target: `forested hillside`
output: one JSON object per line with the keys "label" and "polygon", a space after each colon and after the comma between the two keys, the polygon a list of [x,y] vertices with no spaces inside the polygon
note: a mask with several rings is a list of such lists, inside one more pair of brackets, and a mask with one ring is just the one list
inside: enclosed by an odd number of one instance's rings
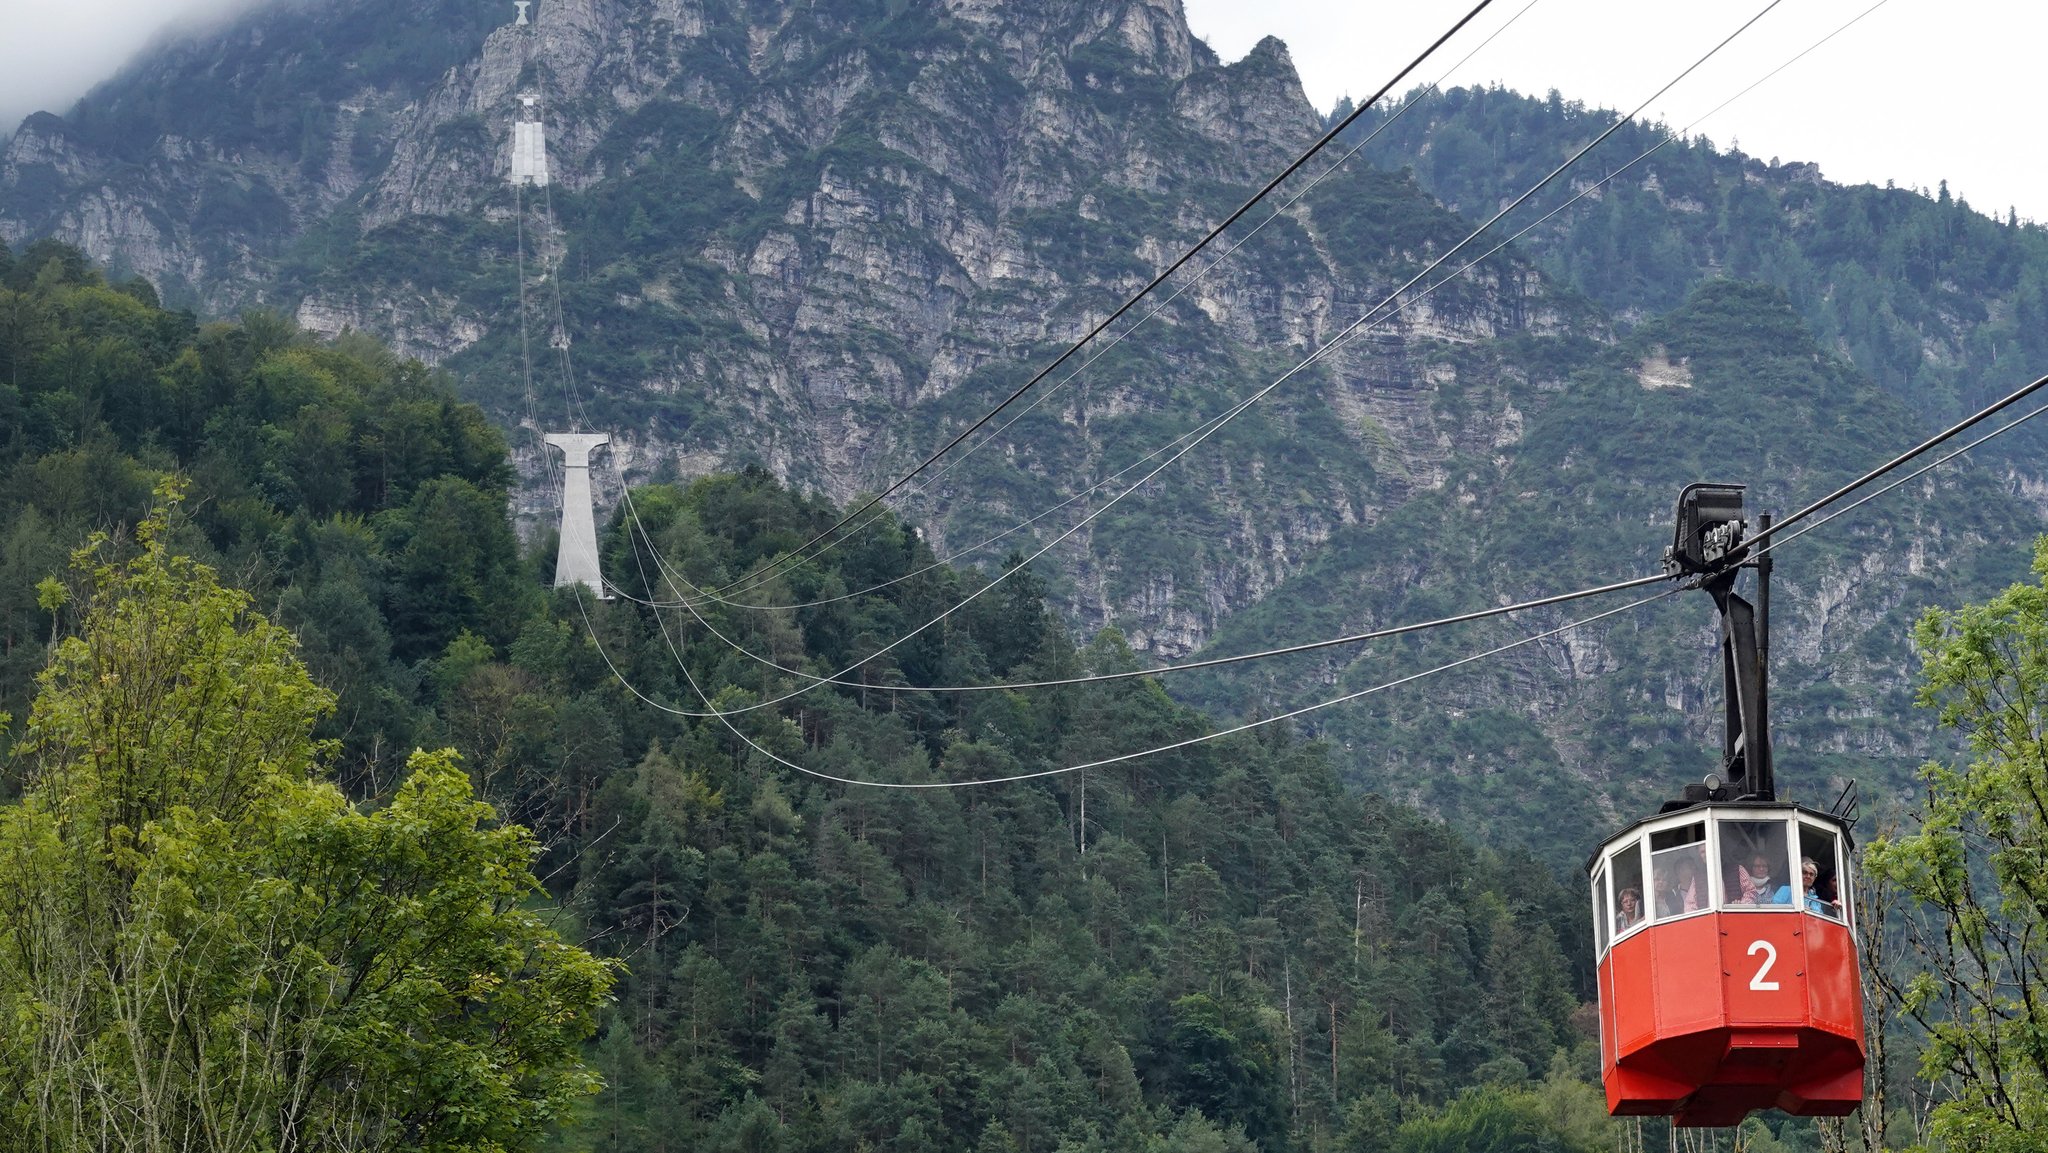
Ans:
{"label": "forested hillside", "polygon": [[[615,438],[593,475],[608,508],[620,485],[760,466],[791,486],[842,500],[891,480],[1014,388],[1266,180],[1320,125],[1277,41],[1227,65],[1193,37],[1172,0],[678,3],[542,0],[529,27],[485,23],[470,6],[320,3],[259,9],[213,34],[164,46],[63,117],[33,117],[0,156],[0,235],[67,237],[195,308],[271,304],[315,331],[367,330],[431,361],[502,430],[581,416]],[[1116,626],[1144,660],[1265,647],[1637,575],[1655,565],[1677,487],[1706,476],[1756,485],[1751,507],[1784,511],[1906,446],[1939,420],[2040,370],[2041,231],[1915,191],[1831,186],[1806,167],[1675,141],[1611,184],[1594,184],[1661,137],[1627,128],[1529,208],[1529,215],[1591,190],[1555,221],[1335,351],[1038,561],[1047,596],[1074,636]],[[1315,187],[1289,181],[1282,210],[1212,273],[1167,284],[1159,313],[1006,429],[895,502],[941,556],[1012,528],[1164,447],[1287,370],[1457,243],[1481,213],[1609,124],[1609,112],[1498,91],[1432,95]],[[1715,682],[1707,606],[1674,600],[1641,619],[1527,647],[1438,686],[1428,708],[1389,698],[1312,717],[1344,776],[1569,863],[1582,851],[1561,813],[1627,814],[1705,766]],[[1900,626],[1929,605],[1983,596],[2017,575],[2043,505],[2037,433],[2025,432],[1786,551],[1777,606],[1781,744],[1789,781],[1817,796],[1849,778],[1899,785],[1932,749],[1910,713],[1912,664]],[[1538,627],[1527,620],[1170,683],[1168,690],[1221,716],[1292,708]],[[405,627],[347,659],[343,730],[364,763],[388,763],[370,734],[426,733],[406,682],[454,634],[419,605]],[[337,567],[308,557],[409,554],[428,572],[448,549],[488,588],[508,571],[467,530],[441,542],[358,500],[365,531],[262,559],[252,580]],[[386,596],[389,564],[346,561],[342,587],[279,609],[306,630],[315,661]],[[555,183],[520,197],[503,182],[518,93],[542,93]],[[455,471],[480,498],[506,487],[528,533],[545,532],[546,458],[522,429],[500,480]],[[990,573],[1011,547],[1029,553],[1100,506],[1084,498],[958,563]],[[390,501],[468,501],[471,493],[399,486]],[[506,617],[459,622],[502,645]],[[300,498],[250,479],[282,515]],[[23,629],[46,624],[22,592]]]}
{"label": "forested hillside", "polygon": [[521,563],[504,513],[510,476],[502,436],[474,407],[457,402],[446,380],[360,336],[322,345],[306,341],[289,321],[259,311],[234,322],[200,324],[188,313],[162,311],[147,281],[108,283],[76,250],[46,242],[0,258],[0,459],[0,702],[17,716],[48,639],[70,622],[57,578],[87,532],[141,519],[158,476],[179,469],[193,477],[192,511],[178,547],[219,567],[303,639],[305,660],[342,701],[330,725],[347,746],[350,769],[374,776],[395,766],[422,736],[414,667],[468,628],[504,644],[539,594]]}
{"label": "forested hillside", "polygon": [[[679,613],[540,592],[550,556],[518,552],[506,513],[503,444],[430,373],[362,338],[322,343],[264,315],[204,326],[151,304],[146,286],[107,282],[73,251],[49,243],[0,258],[0,398],[11,432],[6,446],[7,712],[28,716],[29,676],[93,602],[94,588],[64,558],[89,530],[132,527],[164,474],[189,477],[183,513],[153,539],[215,565],[300,636],[307,668],[340,702],[319,733],[339,741],[324,770],[374,806],[401,796],[411,747],[455,746],[477,793],[535,832],[551,917],[626,968],[590,1058],[609,1086],[556,1132],[559,1147],[617,1150],[1447,1149],[1485,1134],[1562,1149],[1603,1149],[1609,1140],[1591,1079],[1585,912],[1576,888],[1524,853],[1484,847],[1391,801],[1344,787],[1327,746],[1276,728],[1088,774],[961,792],[886,792],[831,785],[780,768],[712,719],[683,720],[641,700],[701,709],[677,658],[724,709],[756,699],[763,673]],[[1104,688],[939,696],[915,686],[1127,668],[1137,659],[1113,631],[1077,647],[1026,572],[858,678],[736,722],[768,750],[822,772],[875,781],[937,781],[1030,771],[1209,731],[1212,723],[1141,680]],[[705,613],[734,639],[821,674],[989,578],[931,563],[916,535],[894,524],[762,590],[773,600],[813,600],[895,582],[815,609]],[[616,522],[606,539],[608,569],[632,591],[664,594],[647,540],[692,583],[728,581],[832,521],[836,509],[754,472],[642,489],[634,501],[646,539]]]}
{"label": "forested hillside", "polygon": [[[2001,395],[2048,366],[2048,230],[1996,205],[1969,205],[1947,191],[1833,183],[1801,158],[1754,157],[1701,136],[1670,140],[1671,126],[1636,124],[1614,135],[1579,178],[1580,188],[1650,151],[1646,160],[1522,242],[1547,270],[1623,316],[1639,319],[1670,310],[1705,280],[1727,277],[1780,287],[1820,345],[1849,357],[1859,370],[1930,418],[1952,419]],[[1384,126],[1382,164],[1408,166],[1431,195],[1468,216],[1479,217],[1563,160],[1614,116],[1551,93],[1546,100],[1499,89],[1456,89],[1438,96],[1417,93],[1407,112],[1370,110],[1353,131],[1362,134]],[[2038,455],[2048,440],[2032,431],[1995,451],[2016,459]],[[2039,485],[2039,467],[2020,469]]]}

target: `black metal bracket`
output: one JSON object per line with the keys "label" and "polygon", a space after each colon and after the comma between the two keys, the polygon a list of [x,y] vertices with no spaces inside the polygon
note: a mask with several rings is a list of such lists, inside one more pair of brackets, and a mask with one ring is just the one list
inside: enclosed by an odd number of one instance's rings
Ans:
{"label": "black metal bracket", "polygon": [[[1673,544],[1665,554],[1665,569],[1674,576],[1697,575],[1695,586],[1711,595],[1721,617],[1725,717],[1721,784],[1686,785],[1681,799],[1666,808],[1713,800],[1776,800],[1769,732],[1768,691],[1769,585],[1773,559],[1766,550],[1753,558],[1745,534],[1742,485],[1691,484],[1679,496]],[[1758,601],[1755,605],[1733,591],[1743,568],[1757,572]],[[1770,517],[1760,517],[1760,536],[1769,534]]]}

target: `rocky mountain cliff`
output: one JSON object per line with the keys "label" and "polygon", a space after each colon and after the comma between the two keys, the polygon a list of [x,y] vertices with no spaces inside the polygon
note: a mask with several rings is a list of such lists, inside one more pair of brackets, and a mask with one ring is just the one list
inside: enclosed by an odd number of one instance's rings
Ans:
{"label": "rocky mountain cliff", "polygon": [[[465,3],[282,4],[141,61],[66,117],[31,117],[0,155],[0,237],[61,236],[202,311],[273,307],[319,333],[366,328],[448,371],[510,427],[579,420],[614,432],[617,463],[635,481],[752,462],[842,499],[887,482],[1050,361],[1324,129],[1276,40],[1227,66],[1190,33],[1176,0],[703,0],[539,0],[529,27]],[[1709,174],[1656,200],[1664,221],[1713,216],[1712,235],[1600,263],[1596,240],[1628,239],[1641,180],[1604,199],[1603,232],[1560,230],[1495,258],[1330,355],[1055,551],[1056,592],[1078,628],[1121,625],[1138,649],[1169,658],[1215,643],[1252,647],[1647,572],[1678,484],[1705,476],[1756,481],[1781,510],[1905,444],[1941,405],[1915,404],[1915,377],[1866,360],[1914,328],[1881,324],[1880,344],[1818,329],[1813,298],[1887,252],[1844,249],[1825,285],[1730,245],[1803,210],[1784,194],[1766,204]],[[942,553],[979,542],[1129,466],[1289,369],[1460,239],[1498,184],[1453,175],[1490,163],[1449,131],[1478,132],[1449,113],[1422,118],[1298,195],[1212,271],[1175,280],[1156,317],[1101,353],[1003,433],[900,502]],[[1331,722],[1361,776],[1450,811],[1493,814],[1635,796],[1644,777],[1694,771],[1711,728],[1707,609],[1690,606],[1516,654],[1494,675]],[[1900,626],[1921,607],[2021,573],[2037,472],[2014,466],[1922,487],[1788,579],[1782,649],[1793,655],[1784,733],[1823,776],[1902,766],[1922,751]],[[2010,224],[1999,304],[1955,277],[1927,280],[1959,349],[2024,358],[2023,325],[2039,235]],[[1232,710],[1293,705],[1449,650],[1451,640],[1240,675],[1190,689]],[[523,92],[541,97],[556,182],[544,192],[507,187],[510,127]],[[1515,173],[1586,128],[1586,109],[1523,102]],[[545,508],[544,467],[527,437],[525,509]],[[522,245],[533,385],[520,355]],[[1086,502],[1038,524],[1040,542],[1093,506]],[[1600,280],[1620,265],[1665,275]],[[1985,219],[1941,204],[1941,221]]]}

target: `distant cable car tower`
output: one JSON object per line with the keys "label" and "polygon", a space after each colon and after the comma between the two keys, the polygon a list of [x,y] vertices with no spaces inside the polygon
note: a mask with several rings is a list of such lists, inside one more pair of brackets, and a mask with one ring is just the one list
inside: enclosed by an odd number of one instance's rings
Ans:
{"label": "distant cable car tower", "polygon": [[[607,434],[573,431],[544,434],[544,443],[564,454],[555,588],[579,586],[589,589],[598,599],[611,599],[602,578],[589,473],[589,454],[611,440]],[[538,94],[520,94],[521,112],[514,122],[509,180],[518,195],[529,185],[545,189],[550,182]],[[524,201],[514,208],[520,219],[520,320],[522,351],[528,343],[524,267]],[[566,328],[558,325],[549,341],[562,355],[565,386],[568,381],[568,340]],[[529,363],[527,384],[529,420],[532,416],[532,388]],[[526,3],[519,3],[521,25],[526,24]],[[560,315],[559,295],[555,310]]]}
{"label": "distant cable car tower", "polygon": [[539,96],[531,94],[522,94],[519,98],[522,104],[522,114],[513,124],[510,181],[516,185],[531,185],[545,188],[549,183],[549,178],[543,127],[538,114]]}
{"label": "distant cable car tower", "polygon": [[554,587],[585,586],[599,599],[611,599],[602,580],[589,475],[589,458],[591,451],[609,443],[609,435],[584,433],[552,433],[545,436],[546,444],[562,451],[564,458],[561,513]]}
{"label": "distant cable car tower", "polygon": [[[1694,483],[1681,492],[1666,571],[1675,578],[1694,578],[1720,608],[1726,712],[1723,770],[1607,840],[1588,862],[1594,912],[1603,1082],[1611,1115],[1672,1117],[1679,1126],[1733,1126],[1754,1110],[1772,1108],[1803,1116],[1844,1116],[1861,1104],[1865,1055],[1862,999],[1850,877],[1850,823],[1841,817],[1777,800],[1768,732],[1767,679],[1770,555],[1747,556],[1742,486]],[[1743,568],[1757,573],[1758,606],[1733,593]]]}

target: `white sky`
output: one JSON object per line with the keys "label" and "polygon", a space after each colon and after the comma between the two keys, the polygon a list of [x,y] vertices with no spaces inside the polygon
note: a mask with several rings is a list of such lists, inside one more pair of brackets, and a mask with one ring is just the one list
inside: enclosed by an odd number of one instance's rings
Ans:
{"label": "white sky", "polygon": [[[2014,204],[2022,217],[2048,222],[2048,99],[2039,83],[2041,47],[2048,42],[2048,4],[2040,0],[1888,0],[1853,27],[1697,128],[1725,148],[1734,139],[1750,155],[1817,162],[1831,180],[1934,188],[1942,178],[1973,207],[2002,216]],[[1511,27],[1448,78],[1447,85],[1497,82],[1534,95],[1556,87],[1567,99],[1630,110],[1765,5],[1765,0],[1538,0]],[[1185,0],[1191,27],[1227,60],[1236,60],[1267,33],[1286,41],[1311,100],[1325,111],[1341,96],[1366,97],[1469,9],[1474,0]],[[1680,128],[1868,8],[1877,0],[1784,0],[1711,62],[1646,111]],[[1401,91],[1431,81],[1525,7],[1529,0],[1499,0],[1401,86]]]}
{"label": "white sky", "polygon": [[112,75],[162,29],[179,20],[208,20],[258,0],[0,0],[0,138],[9,135],[26,115],[36,110],[64,111],[97,82]]}
{"label": "white sky", "polygon": [[[1888,0],[1861,23],[1698,128],[1724,146],[1734,139],[1751,155],[1817,161],[1831,179],[1934,187],[1941,178],[1979,209],[2048,221],[2047,97],[2037,83],[2039,46],[2048,42],[2048,3],[2041,0]],[[1764,0],[1538,0],[1512,27],[1447,79],[1447,84],[1499,82],[1535,95],[1552,88],[1590,104],[1631,108],[1763,4]],[[1311,99],[1326,111],[1342,94],[1367,95],[1468,8],[1472,0],[1185,0],[1192,27],[1226,59],[1240,58],[1261,36],[1273,33],[1288,43]],[[172,19],[212,16],[250,0],[0,0],[0,135],[37,107],[60,110],[119,67]],[[1874,0],[1785,0],[1711,64],[1648,110],[1682,126],[1867,7]],[[1492,7],[1402,88],[1432,79],[1529,2],[1496,0]]]}

